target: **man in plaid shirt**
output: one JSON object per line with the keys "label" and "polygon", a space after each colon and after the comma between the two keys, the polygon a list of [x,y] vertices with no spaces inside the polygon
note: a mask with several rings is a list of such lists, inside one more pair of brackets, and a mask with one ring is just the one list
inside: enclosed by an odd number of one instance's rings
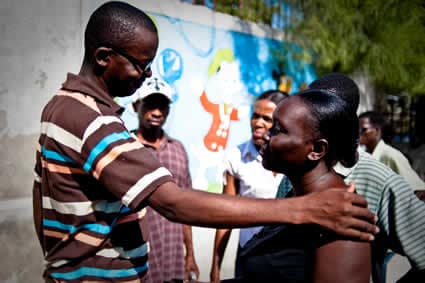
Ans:
{"label": "man in plaid shirt", "polygon": [[[191,177],[189,171],[188,156],[181,142],[168,136],[162,128],[167,118],[172,97],[173,91],[167,83],[155,77],[147,78],[137,91],[133,101],[134,110],[138,113],[139,125],[136,135],[141,142],[155,155],[162,165],[170,171],[179,187],[185,189],[192,189]],[[149,206],[146,217],[148,225],[150,250],[149,259],[149,270],[146,281],[154,283],[161,282],[181,282],[185,279],[189,279],[191,273],[199,277],[199,271],[194,258],[192,240],[192,231],[191,226],[169,221]],[[187,251],[185,255],[184,245]]]}

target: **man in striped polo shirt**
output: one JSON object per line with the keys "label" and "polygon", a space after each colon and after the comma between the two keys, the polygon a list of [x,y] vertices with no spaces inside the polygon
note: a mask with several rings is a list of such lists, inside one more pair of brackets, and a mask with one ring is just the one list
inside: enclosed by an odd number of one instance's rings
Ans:
{"label": "man in striped polo shirt", "polygon": [[349,236],[364,240],[371,240],[378,229],[371,223],[377,217],[366,208],[365,199],[350,192],[337,189],[288,200],[261,200],[231,197],[192,190],[179,190],[170,173],[125,127],[120,117],[123,109],[113,101],[113,97],[131,95],[151,73],[150,66],[158,47],[158,33],[153,21],[143,12],[128,4],[120,2],[108,2],[99,7],[90,17],[85,33],[85,55],[79,74],[69,74],[61,89],[51,99],[44,108],[41,117],[41,132],[37,146],[33,200],[35,228],[40,241],[46,262],[44,277],[47,282],[141,282],[148,269],[148,246],[145,241],[144,208],[148,205],[170,220],[189,224],[216,227],[241,227],[280,223],[315,223]]}

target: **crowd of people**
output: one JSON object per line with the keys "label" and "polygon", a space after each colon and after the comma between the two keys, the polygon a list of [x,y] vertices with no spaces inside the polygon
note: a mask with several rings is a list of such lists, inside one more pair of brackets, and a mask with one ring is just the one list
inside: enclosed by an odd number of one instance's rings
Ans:
{"label": "crowd of people", "polygon": [[[37,150],[33,191],[34,224],[46,263],[43,275],[46,282],[182,282],[199,279],[199,270],[194,256],[191,225],[217,228],[210,274],[210,282],[220,282],[220,266],[232,228],[241,228],[234,279],[226,280],[234,282],[370,282],[385,282],[385,259],[389,250],[407,257],[412,268],[399,282],[420,282],[425,276],[425,204],[415,195],[414,190],[424,190],[425,186],[399,153],[381,140],[381,124],[373,113],[356,114],[359,103],[359,91],[355,82],[345,75],[334,73],[323,76],[312,82],[306,90],[289,95],[276,89],[259,94],[253,105],[251,120],[251,139],[226,152],[223,194],[214,194],[192,189],[188,156],[182,143],[166,134],[163,128],[172,104],[171,92],[167,83],[152,75],[151,64],[158,48],[158,31],[151,18],[135,7],[123,2],[106,2],[93,12],[86,26],[83,63],[78,74],[69,73],[64,83],[43,109]],[[120,117],[123,110],[113,99],[134,94],[133,108],[138,113],[139,128],[129,133]],[[359,142],[366,147],[367,152],[359,148]]]}

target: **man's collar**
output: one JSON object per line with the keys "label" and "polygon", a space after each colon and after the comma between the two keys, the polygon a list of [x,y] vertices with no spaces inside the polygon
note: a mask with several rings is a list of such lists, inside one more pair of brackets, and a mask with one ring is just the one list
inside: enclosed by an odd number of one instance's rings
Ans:
{"label": "man's collar", "polygon": [[252,140],[252,138],[250,141],[245,144],[243,148],[241,148],[241,155],[244,160],[251,159],[256,159],[261,162],[262,158],[255,146]]}
{"label": "man's collar", "polygon": [[[167,143],[172,143],[177,140],[171,137],[162,129],[162,135],[163,135],[161,139],[160,148],[164,148]],[[135,135],[138,136],[138,129],[136,129],[131,132]],[[149,144],[142,141],[141,141],[144,145],[150,147],[155,148]]]}
{"label": "man's collar", "polygon": [[343,166],[339,161],[333,168],[337,174],[341,175],[344,178],[351,174],[352,171],[354,166],[350,168]]}
{"label": "man's collar", "polygon": [[104,90],[95,84],[85,79],[84,77],[70,73],[68,73],[66,81],[62,84],[62,89],[74,92],[79,92],[92,97],[97,101],[101,103],[106,105],[114,111],[115,113],[120,114],[124,111],[124,108],[117,104],[109,94]]}
{"label": "man's collar", "polygon": [[379,157],[385,149],[386,147],[386,143],[381,139],[380,139],[374,149],[372,153],[371,154],[373,157],[378,159]]}
{"label": "man's collar", "polygon": [[351,167],[350,168],[348,167],[343,166],[339,161],[333,168],[337,174],[341,175],[344,178],[351,174],[356,167],[360,159],[366,154],[364,150],[362,148],[358,147],[357,150],[358,154],[358,158],[356,163]]}

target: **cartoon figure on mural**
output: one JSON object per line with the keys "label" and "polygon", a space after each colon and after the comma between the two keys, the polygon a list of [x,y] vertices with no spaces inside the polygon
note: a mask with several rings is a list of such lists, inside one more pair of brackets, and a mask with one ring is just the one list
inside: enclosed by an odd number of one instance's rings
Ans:
{"label": "cartoon figure on mural", "polygon": [[199,162],[199,166],[193,183],[195,188],[206,189],[209,184],[206,175],[207,169],[217,167],[216,179],[212,182],[221,187],[222,175],[221,171],[224,150],[228,141],[231,121],[237,121],[244,117],[246,117],[249,111],[249,105],[238,105],[242,99],[248,95],[241,80],[239,65],[235,59],[232,50],[228,49],[220,49],[216,53],[208,69],[208,79],[200,98],[201,107],[212,116],[210,127],[203,139],[203,144],[192,145],[192,150]]}

